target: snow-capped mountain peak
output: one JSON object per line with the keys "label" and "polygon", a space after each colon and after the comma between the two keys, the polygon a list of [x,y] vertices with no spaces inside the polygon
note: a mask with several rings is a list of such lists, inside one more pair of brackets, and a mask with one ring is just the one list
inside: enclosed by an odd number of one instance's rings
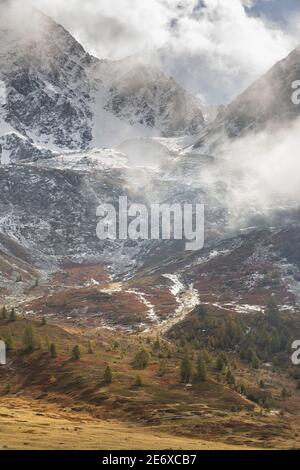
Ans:
{"label": "snow-capped mountain peak", "polygon": [[115,62],[97,59],[89,55],[77,41],[61,26],[40,12],[29,7],[25,7],[21,17],[13,6],[8,8],[6,3],[2,3],[0,25],[0,76],[1,90],[0,125],[2,149],[9,151],[11,144],[11,138],[7,141],[7,132],[23,136],[27,141],[27,147],[33,144],[51,151],[74,150],[115,145],[128,138],[153,135],[164,136],[191,134],[199,132],[204,125],[204,121],[199,101],[158,69],[130,58]]}

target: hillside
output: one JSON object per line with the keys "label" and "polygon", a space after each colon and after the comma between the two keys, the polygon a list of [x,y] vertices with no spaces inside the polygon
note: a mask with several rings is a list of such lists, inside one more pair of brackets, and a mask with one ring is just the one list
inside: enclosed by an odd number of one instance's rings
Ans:
{"label": "hillside", "polygon": [[[131,448],[135,433],[142,431],[143,435],[136,443],[134,448],[156,445],[160,448],[169,441],[176,448],[187,446],[201,448],[257,447],[276,448],[297,447],[299,403],[299,392],[295,380],[288,376],[280,364],[275,362],[271,369],[261,366],[255,369],[223,347],[224,354],[235,377],[235,382],[229,382],[226,373],[227,367],[222,371],[217,370],[215,364],[222,347],[213,348],[204,343],[197,343],[189,336],[188,329],[177,336],[178,327],[170,331],[169,339],[149,333],[128,335],[107,330],[86,330],[32,320],[18,316],[16,321],[5,319],[0,320],[0,336],[9,343],[8,366],[0,368],[0,390],[1,426],[9,432],[4,444],[8,447],[18,440],[17,448],[46,446],[53,449],[59,440],[58,448],[65,448],[69,445],[103,448],[107,445],[115,447],[114,441],[126,427],[130,428],[130,435],[120,441],[123,449]],[[202,353],[205,346],[207,374],[205,381],[192,380],[190,387],[180,381],[180,364],[187,350],[196,366],[198,355]],[[33,430],[35,434],[42,425],[47,429],[33,444],[32,438],[21,436]],[[34,344],[31,350],[25,350],[24,336],[28,337],[28,329],[34,332]],[[149,358],[146,367],[139,362],[136,354],[145,349]],[[15,397],[20,407],[20,416],[7,424],[7,418],[15,415],[16,408]],[[81,352],[80,360],[72,358],[74,345],[79,345]],[[22,416],[26,419],[34,415],[34,420],[15,428]],[[105,370],[109,364],[112,372],[112,382],[105,377]],[[87,434],[80,445],[77,438],[85,429]],[[211,312],[210,317],[212,322],[215,314],[221,320],[222,312]],[[64,432],[58,436],[55,430],[60,425]],[[69,434],[70,427],[77,429],[72,438]],[[51,353],[51,344],[55,344],[55,355]],[[47,428],[53,421],[54,426],[49,433]],[[184,322],[180,328],[187,329],[189,324]],[[157,435],[162,437],[161,446],[156,439]],[[282,391],[284,385],[287,391],[283,398]],[[265,389],[261,389],[259,384],[263,380]],[[268,403],[262,399],[268,397]],[[108,431],[111,437],[105,437]],[[239,388],[242,382],[244,389]]]}
{"label": "hillside", "polygon": [[0,400],[0,422],[2,431],[0,441],[0,449],[5,450],[99,450],[163,450],[167,449],[182,450],[235,450],[249,450],[249,447],[240,447],[228,445],[222,443],[210,442],[196,438],[190,438],[181,436],[175,437],[168,433],[133,425],[112,421],[94,420],[89,414],[58,410],[56,406],[30,400],[18,399],[17,398]]}

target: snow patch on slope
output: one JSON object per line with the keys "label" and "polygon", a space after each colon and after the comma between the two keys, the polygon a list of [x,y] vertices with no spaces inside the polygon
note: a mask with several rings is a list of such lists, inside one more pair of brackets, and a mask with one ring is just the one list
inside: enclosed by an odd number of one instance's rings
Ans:
{"label": "snow patch on slope", "polygon": [[187,315],[193,311],[196,306],[200,303],[199,293],[192,285],[186,286],[182,283],[178,275],[174,274],[164,274],[163,276],[171,281],[173,285],[169,288],[171,292],[175,297],[179,306],[178,306],[173,315],[162,323],[160,328],[160,332],[163,333],[169,330],[173,326],[183,320]]}
{"label": "snow patch on slope", "polygon": [[148,310],[147,315],[148,319],[153,323],[158,323],[159,321],[159,319],[155,311],[155,307],[149,302],[144,293],[141,292],[136,289],[130,289],[125,292],[127,292],[136,295],[141,302],[146,306]]}
{"label": "snow patch on slope", "polygon": [[170,289],[171,293],[178,299],[179,294],[185,290],[185,286],[184,285],[180,280],[178,275],[174,274],[165,274],[162,276],[170,280],[173,284],[171,288]]}
{"label": "snow patch on slope", "polygon": [[99,171],[107,169],[124,169],[128,168],[128,158],[123,154],[113,149],[93,149],[91,151],[61,154],[48,159],[41,159],[38,161],[38,165],[59,169],[70,169],[74,171],[91,171],[95,169]]}

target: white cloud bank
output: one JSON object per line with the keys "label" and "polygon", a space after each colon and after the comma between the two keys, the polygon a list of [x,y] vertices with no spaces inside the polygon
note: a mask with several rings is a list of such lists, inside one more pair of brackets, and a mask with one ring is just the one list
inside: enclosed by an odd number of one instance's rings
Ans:
{"label": "white cloud bank", "polygon": [[218,153],[218,158],[214,167],[207,167],[201,176],[204,186],[217,197],[218,192],[215,188],[222,188],[219,204],[227,207],[229,214],[228,223],[231,228],[245,227],[254,215],[270,219],[279,211],[296,210],[300,209],[300,168],[299,157],[300,135],[300,118],[280,128],[270,126],[258,133],[250,134],[235,140],[225,142]]}
{"label": "white cloud bank", "polygon": [[92,53],[102,58],[116,59],[135,54],[149,55],[151,61],[156,61],[182,84],[195,93],[199,93],[207,97],[209,101],[216,103],[229,100],[275,63],[286,55],[297,43],[295,28],[290,33],[260,18],[248,16],[243,5],[249,5],[249,0],[89,0],[83,2],[78,0],[32,0],[35,5],[61,23]]}

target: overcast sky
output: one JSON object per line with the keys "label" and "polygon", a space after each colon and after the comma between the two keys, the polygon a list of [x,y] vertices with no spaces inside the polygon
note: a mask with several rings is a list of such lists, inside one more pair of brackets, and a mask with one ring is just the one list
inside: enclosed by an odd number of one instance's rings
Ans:
{"label": "overcast sky", "polygon": [[300,0],[83,0],[32,0],[39,8],[66,27],[84,46],[91,53],[101,58],[116,59],[135,54],[139,54],[158,64],[165,72],[171,75],[186,88],[214,104],[226,103],[295,47],[300,41]]}

